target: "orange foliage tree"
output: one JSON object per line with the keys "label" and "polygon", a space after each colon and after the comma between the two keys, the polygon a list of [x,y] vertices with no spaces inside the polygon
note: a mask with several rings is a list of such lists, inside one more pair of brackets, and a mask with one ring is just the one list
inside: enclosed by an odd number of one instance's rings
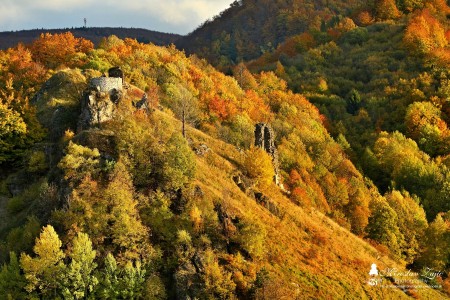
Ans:
{"label": "orange foliage tree", "polygon": [[299,53],[306,51],[311,48],[316,44],[314,37],[309,33],[305,32],[287,39],[284,43],[280,44],[277,49],[277,53],[281,54],[282,53],[292,57]]}
{"label": "orange foliage tree", "polygon": [[406,46],[414,53],[420,55],[427,55],[438,49],[443,48],[448,44],[445,34],[445,30],[438,20],[432,15],[428,9],[420,11],[412,17],[408,24],[403,40]]}
{"label": "orange foliage tree", "polygon": [[35,41],[30,47],[34,60],[42,63],[49,68],[57,68],[58,66],[77,67],[81,66],[84,62],[82,54],[86,54],[93,49],[93,43],[82,38],[75,38],[72,33],[67,32],[60,34],[51,34],[49,33],[41,34],[40,38]]}

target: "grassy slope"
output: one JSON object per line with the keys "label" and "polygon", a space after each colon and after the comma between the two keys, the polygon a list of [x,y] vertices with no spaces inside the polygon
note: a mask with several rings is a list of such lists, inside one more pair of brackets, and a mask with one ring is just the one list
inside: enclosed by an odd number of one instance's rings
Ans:
{"label": "grassy slope", "polygon": [[[367,284],[371,264],[376,263],[381,271],[386,268],[403,268],[388,257],[380,253],[368,243],[341,227],[318,211],[302,208],[294,204],[275,187],[267,195],[276,202],[285,215],[281,218],[274,216],[265,208],[242,192],[233,182],[232,175],[239,170],[239,163],[244,156],[233,146],[212,138],[200,131],[190,128],[188,134],[194,143],[205,143],[212,151],[204,156],[197,156],[197,167],[196,184],[202,188],[205,196],[197,205],[203,211],[211,211],[213,207],[213,200],[218,200],[228,207],[235,215],[251,220],[259,219],[267,231],[265,256],[257,263],[271,272],[273,278],[279,278],[278,283],[285,291],[281,294],[288,298],[296,297],[303,299],[409,299],[407,295],[399,289],[381,288],[373,288]],[[445,296],[432,290],[427,289],[417,291],[421,299],[445,299]],[[161,113],[163,118],[171,118]],[[169,122],[179,122],[173,119]]]}

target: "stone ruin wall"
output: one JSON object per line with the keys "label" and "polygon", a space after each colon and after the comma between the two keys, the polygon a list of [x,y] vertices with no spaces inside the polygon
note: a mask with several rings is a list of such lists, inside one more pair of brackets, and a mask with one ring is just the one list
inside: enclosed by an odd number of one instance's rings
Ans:
{"label": "stone ruin wall", "polygon": [[108,93],[112,90],[115,89],[121,92],[123,83],[122,78],[108,77],[99,77],[97,78],[92,78],[90,81],[90,85],[94,88],[98,86],[100,88],[100,92],[103,92]]}

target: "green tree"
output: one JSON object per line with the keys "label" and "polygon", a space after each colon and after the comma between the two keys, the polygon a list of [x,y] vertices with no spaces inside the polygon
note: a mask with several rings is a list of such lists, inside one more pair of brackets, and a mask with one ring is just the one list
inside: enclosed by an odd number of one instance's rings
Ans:
{"label": "green tree", "polygon": [[443,154],[448,151],[443,144],[444,138],[449,135],[446,123],[441,118],[441,111],[430,102],[415,102],[408,107],[405,118],[405,124],[407,128],[408,135],[417,142],[421,149],[432,156],[439,154]]}
{"label": "green tree", "polygon": [[97,297],[103,299],[139,299],[142,295],[144,287],[146,273],[140,262],[136,261],[134,264],[130,261],[127,262],[124,267],[118,266],[114,256],[110,253],[108,253],[104,262],[105,266],[102,272],[97,273],[100,280],[100,283],[97,289],[96,294]]}
{"label": "green tree", "polygon": [[27,252],[32,250],[36,237],[38,237],[41,230],[41,226],[38,219],[33,216],[29,216],[26,222],[23,226],[12,229],[8,234],[6,241],[6,245],[9,252],[21,253],[23,251]]}
{"label": "green tree", "polygon": [[162,169],[158,170],[156,175],[160,179],[164,190],[177,190],[181,188],[191,180],[195,174],[196,166],[195,157],[187,142],[179,133],[174,132],[167,143],[166,150],[163,155],[163,165]]}
{"label": "green tree", "polygon": [[94,272],[97,266],[95,262],[96,252],[92,247],[92,243],[87,234],[80,232],[73,240],[71,249],[69,256],[71,259],[70,263],[67,268],[64,275],[64,297],[67,299],[86,299],[91,294],[98,283],[98,279],[94,276]]}
{"label": "green tree", "polygon": [[222,126],[220,134],[222,139],[232,144],[242,148],[249,148],[253,141],[254,126],[250,118],[245,114],[243,115],[237,115],[232,118],[229,123],[229,126]]}
{"label": "green tree", "polygon": [[1,270],[0,275],[0,300],[13,299],[24,299],[26,295],[25,294],[25,287],[27,282],[24,277],[21,273],[20,265],[16,255],[14,252],[10,252],[10,259],[9,264],[4,264]]}
{"label": "green tree", "polygon": [[390,178],[392,187],[398,189],[405,189],[410,193],[419,196],[426,212],[428,221],[433,220],[437,213],[444,210],[448,196],[440,193],[440,190],[445,189],[447,180],[445,175],[444,177],[442,168],[426,154],[421,151],[413,140],[407,138],[397,131],[391,134],[382,132],[375,144],[374,150],[379,166]]}
{"label": "green tree", "polygon": [[133,299],[140,298],[144,289],[146,271],[139,260],[135,261],[135,263],[128,261],[125,266],[122,270],[121,274],[122,280],[120,287],[121,287],[121,296],[125,299]]}
{"label": "green tree", "polygon": [[176,246],[177,252],[177,256],[180,262],[185,262],[192,258],[193,252],[192,239],[189,233],[185,230],[179,230],[177,233]]}
{"label": "green tree", "polygon": [[22,253],[20,259],[20,264],[24,272],[24,275],[27,281],[26,290],[30,293],[35,291],[39,294],[45,297],[55,297],[60,291],[62,277],[65,271],[65,266],[63,262],[65,256],[61,248],[62,244],[57,234],[52,226],[48,225],[42,229],[40,236],[36,240],[33,250],[36,255],[37,256],[33,258],[27,254]]}
{"label": "green tree", "polygon": [[252,221],[248,220],[240,223],[239,226],[239,234],[237,237],[237,241],[246,252],[254,259],[259,259],[263,257],[265,252],[265,241],[267,233],[265,229],[261,224],[256,221]]}
{"label": "green tree", "polygon": [[349,93],[346,98],[347,104],[347,111],[351,114],[355,115],[358,111],[361,106],[361,97],[358,91],[354,89],[352,89]]}
{"label": "green tree", "polygon": [[396,213],[388,204],[384,199],[375,199],[370,203],[370,207],[372,214],[369,218],[369,222],[366,228],[366,232],[368,233],[368,237],[388,247],[392,252],[394,254],[398,256],[400,255],[400,249],[403,243],[403,236],[400,232],[398,225],[398,217]]}
{"label": "green tree", "polygon": [[36,111],[35,107],[29,104],[28,98],[24,95],[23,86],[15,87],[11,78],[5,81],[5,88],[0,90],[0,167],[3,163],[10,162],[14,162],[23,155],[24,151],[28,149],[36,142],[41,140],[45,135],[45,131],[36,118]]}
{"label": "green tree", "polygon": [[386,197],[390,207],[395,211],[398,217],[398,226],[404,237],[405,242],[401,248],[402,255],[407,263],[412,263],[419,254],[421,246],[420,243],[423,240],[425,231],[428,225],[425,213],[423,209],[419,204],[419,200],[413,198],[406,192],[402,193],[398,191],[393,191],[386,195]]}
{"label": "green tree", "polygon": [[422,244],[423,251],[420,256],[417,263],[421,266],[431,268],[437,270],[443,270],[450,262],[450,250],[448,246],[450,243],[450,227],[448,221],[444,220],[443,216],[440,213],[435,219],[429,226],[426,231]]}
{"label": "green tree", "polygon": [[158,190],[151,194],[149,198],[148,205],[144,207],[141,211],[142,218],[145,225],[152,229],[152,238],[157,240],[161,242],[166,242],[175,240],[176,228],[176,224],[171,220],[174,216],[173,212],[170,209],[171,201],[162,191]]}
{"label": "green tree", "polygon": [[74,183],[78,183],[83,177],[94,174],[98,171],[100,154],[98,149],[91,149],[87,147],[76,144],[70,141],[66,149],[66,154],[63,158],[58,164],[58,167],[62,169],[65,174],[64,178]]}
{"label": "green tree", "polygon": [[120,296],[119,274],[119,270],[117,264],[117,262],[112,254],[108,253],[104,261],[104,269],[98,273],[98,277],[100,282],[98,287],[96,291],[97,298],[108,299],[116,299]]}
{"label": "green tree", "polygon": [[143,292],[143,299],[148,300],[163,300],[168,298],[164,284],[160,277],[155,275],[150,275],[146,280],[145,285],[145,289]]}
{"label": "green tree", "polygon": [[399,3],[398,5],[401,10],[406,12],[409,13],[421,8],[424,6],[424,1],[422,0],[399,0],[398,3]]}
{"label": "green tree", "polygon": [[17,146],[21,146],[27,132],[27,127],[24,121],[18,112],[16,112],[9,107],[5,104],[0,101],[0,164],[13,158],[14,158],[14,153]]}
{"label": "green tree", "polygon": [[442,212],[446,212],[450,211],[450,170],[444,168],[443,174],[444,172],[443,180],[434,188],[436,189],[431,189],[427,191],[426,196],[423,201],[423,206],[425,207],[430,220],[437,215]]}
{"label": "green tree", "polygon": [[[160,147],[157,133],[154,131],[158,131],[148,118],[139,119],[136,115],[122,119],[113,129],[116,133],[117,139],[117,148],[124,162],[127,166],[133,178],[134,184],[138,187],[145,187],[153,184],[152,179],[152,175],[160,166],[155,163],[157,158],[161,157],[164,147]],[[164,127],[169,131],[171,128]],[[163,130],[159,130],[160,134]]]}

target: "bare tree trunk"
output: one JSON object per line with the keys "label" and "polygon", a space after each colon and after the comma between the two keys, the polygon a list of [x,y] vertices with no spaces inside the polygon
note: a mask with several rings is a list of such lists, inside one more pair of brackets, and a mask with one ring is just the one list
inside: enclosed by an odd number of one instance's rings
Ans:
{"label": "bare tree trunk", "polygon": [[182,134],[184,138],[186,138],[185,129],[185,109],[183,109],[182,114]]}

